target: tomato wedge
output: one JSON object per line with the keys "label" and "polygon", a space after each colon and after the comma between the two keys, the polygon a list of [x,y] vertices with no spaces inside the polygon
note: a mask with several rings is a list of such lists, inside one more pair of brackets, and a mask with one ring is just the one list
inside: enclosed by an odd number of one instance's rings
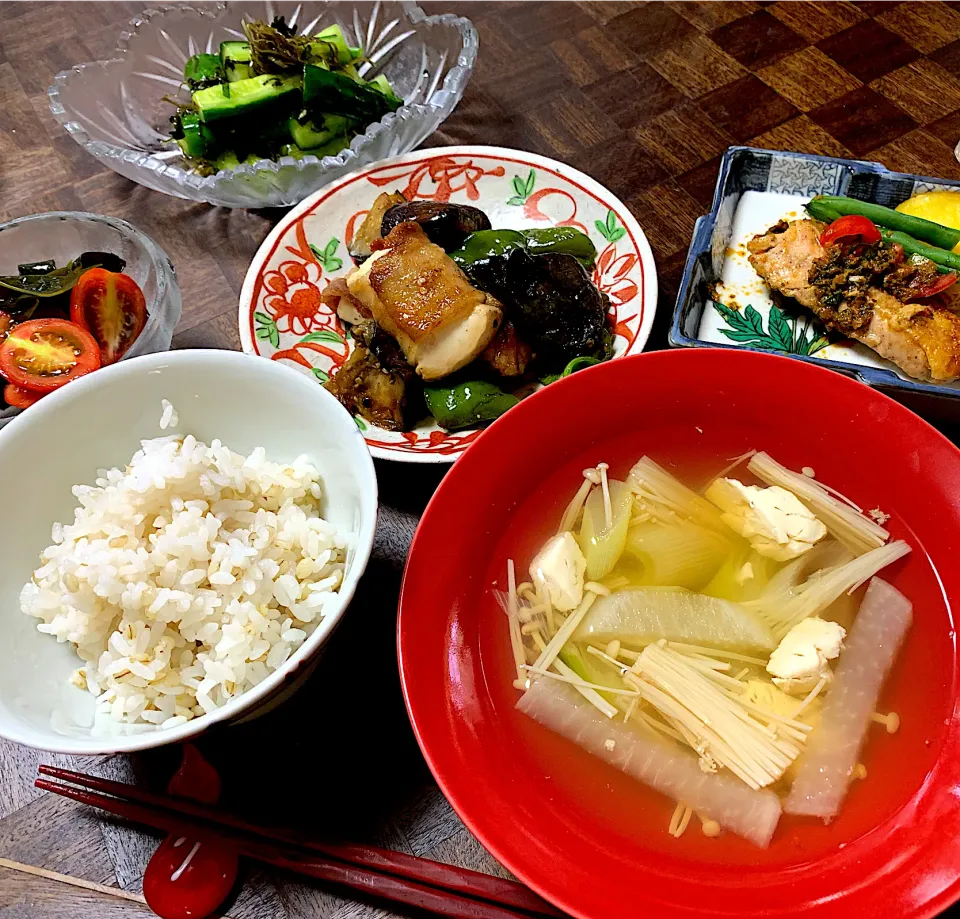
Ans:
{"label": "tomato wedge", "polygon": [[75,323],[59,319],[32,320],[16,325],[0,345],[0,374],[10,383],[31,391],[46,393],[101,366],[100,352],[96,341],[88,331]]}
{"label": "tomato wedge", "polygon": [[24,409],[29,407],[34,404],[42,398],[44,393],[37,392],[25,389],[8,382],[4,388],[3,393],[3,397],[7,404],[13,407]]}
{"label": "tomato wedge", "polygon": [[864,244],[871,245],[880,242],[881,236],[879,229],[872,221],[865,217],[858,215],[845,215],[832,222],[822,233],[819,240],[821,245],[825,247],[837,242],[848,244]]}
{"label": "tomato wedge", "polygon": [[137,283],[128,275],[99,268],[93,268],[83,274],[71,292],[70,303],[71,320],[87,329],[98,342],[103,365],[111,364],[120,359],[133,344],[144,328],[147,318],[147,313],[144,295]]}
{"label": "tomato wedge", "polygon": [[944,291],[953,285],[957,281],[958,277],[957,273],[952,272],[940,275],[936,281],[918,290],[913,293],[911,299],[925,299],[936,295]]}

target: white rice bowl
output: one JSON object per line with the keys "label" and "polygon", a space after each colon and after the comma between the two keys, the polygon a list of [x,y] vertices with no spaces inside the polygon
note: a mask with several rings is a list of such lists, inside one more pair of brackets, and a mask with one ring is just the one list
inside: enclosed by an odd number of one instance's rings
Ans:
{"label": "white rice bowl", "polygon": [[[177,726],[220,708],[277,671],[338,604],[337,590],[343,579],[347,547],[344,537],[320,515],[323,495],[318,471],[302,456],[288,466],[270,462],[261,447],[242,457],[215,440],[207,446],[190,435],[146,439],[125,469],[99,470],[95,484],[73,487],[78,504],[72,524],[53,524],[52,544],[41,553],[41,564],[20,594],[22,611],[39,619],[38,630],[74,645],[82,663],[70,681],[97,697],[92,735],[136,733]],[[176,412],[165,400],[161,426],[177,425]]]}

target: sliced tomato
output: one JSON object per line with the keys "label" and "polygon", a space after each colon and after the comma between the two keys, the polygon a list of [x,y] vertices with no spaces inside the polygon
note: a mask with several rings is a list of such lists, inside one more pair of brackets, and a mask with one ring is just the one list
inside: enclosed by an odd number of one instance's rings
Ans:
{"label": "sliced tomato", "polygon": [[845,215],[832,222],[821,235],[819,241],[822,246],[827,247],[834,243],[841,242],[845,244],[865,244],[870,245],[880,242],[881,236],[879,229],[872,221],[865,217],[858,215]]}
{"label": "sliced tomato", "polygon": [[144,328],[147,318],[147,313],[144,295],[137,283],[128,275],[99,268],[93,268],[83,274],[71,292],[70,305],[71,320],[81,325],[92,334],[99,344],[103,365],[110,364],[120,359],[133,344]]}
{"label": "sliced tomato", "polygon": [[23,409],[31,406],[41,399],[46,394],[25,389],[9,382],[4,388],[3,393],[4,399],[10,406]]}
{"label": "sliced tomato", "polygon": [[4,340],[14,324],[13,317],[7,312],[0,310],[0,341]]}
{"label": "sliced tomato", "polygon": [[101,366],[100,352],[97,342],[85,328],[67,320],[55,319],[39,319],[17,324],[0,345],[0,374],[15,386],[41,393],[48,392]]}
{"label": "sliced tomato", "polygon": [[936,295],[944,291],[953,285],[958,280],[958,273],[951,272],[939,276],[937,280],[926,286],[912,293],[911,299],[925,299]]}

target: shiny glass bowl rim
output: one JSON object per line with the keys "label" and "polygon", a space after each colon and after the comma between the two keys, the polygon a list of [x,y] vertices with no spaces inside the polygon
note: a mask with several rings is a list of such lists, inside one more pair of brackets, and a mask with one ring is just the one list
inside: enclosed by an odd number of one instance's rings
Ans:
{"label": "shiny glass bowl rim", "polygon": [[129,42],[140,29],[171,12],[193,12],[208,18],[226,9],[226,3],[220,2],[208,7],[186,5],[147,9],[129,22],[129,31],[121,32],[113,58],[78,64],[57,74],[47,92],[51,112],[56,120],[82,147],[98,157],[122,159],[132,164],[172,178],[180,184],[200,192],[214,191],[231,182],[237,176],[252,176],[267,171],[275,174],[291,168],[302,171],[319,163],[326,168],[363,165],[361,154],[381,133],[390,131],[397,122],[427,118],[434,112],[444,113],[446,99],[451,96],[458,101],[473,71],[478,51],[478,34],[470,20],[451,13],[428,15],[414,2],[403,2],[402,7],[412,23],[434,23],[454,26],[461,34],[462,48],[456,62],[447,73],[440,88],[434,90],[430,99],[440,96],[438,101],[407,104],[372,125],[347,148],[336,155],[319,158],[311,154],[298,159],[286,155],[276,160],[262,159],[208,176],[202,176],[159,159],[155,153],[140,152],[130,148],[92,139],[82,125],[74,120],[60,99],[60,89],[72,74],[123,62],[129,50]]}
{"label": "shiny glass bowl rim", "polygon": [[0,233],[7,229],[26,224],[65,221],[100,223],[110,226],[122,236],[131,240],[146,253],[157,274],[157,288],[155,296],[146,304],[148,316],[146,325],[125,357],[136,357],[138,341],[149,341],[157,324],[161,321],[158,306],[166,302],[170,288],[179,289],[174,268],[169,257],[153,239],[133,225],[123,219],[88,212],[70,211],[53,211],[15,218],[0,224]]}

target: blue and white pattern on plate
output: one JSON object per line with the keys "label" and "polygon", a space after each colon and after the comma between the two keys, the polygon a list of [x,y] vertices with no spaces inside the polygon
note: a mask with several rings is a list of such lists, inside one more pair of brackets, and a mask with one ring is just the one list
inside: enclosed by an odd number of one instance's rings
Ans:
{"label": "blue and white pattern on plate", "polygon": [[[939,417],[960,417],[960,384],[928,384],[908,378],[897,368],[857,342],[835,341],[825,345],[818,324],[802,313],[796,315],[772,302],[769,291],[746,261],[745,241],[783,217],[794,219],[801,214],[804,201],[815,194],[844,195],[893,207],[915,194],[940,189],[960,191],[960,182],[892,172],[875,163],[745,147],[730,147],[723,158],[710,213],[697,220],[678,295],[669,340],[674,347],[731,347],[773,351],[836,370],[910,403],[911,407]],[[746,193],[752,193],[747,200],[752,218],[740,211]],[[775,199],[783,195],[778,214]]]}
{"label": "blue and white pattern on plate", "polygon": [[805,159],[781,157],[772,157],[765,191],[808,196],[812,196],[822,189],[836,187],[840,181],[842,166],[837,163]]}

